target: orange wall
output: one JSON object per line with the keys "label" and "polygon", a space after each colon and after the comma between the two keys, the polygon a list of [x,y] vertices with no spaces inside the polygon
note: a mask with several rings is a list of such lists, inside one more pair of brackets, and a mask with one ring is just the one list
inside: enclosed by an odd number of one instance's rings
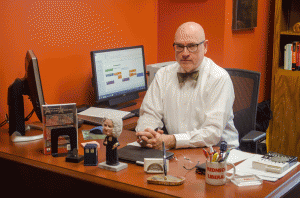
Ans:
{"label": "orange wall", "polygon": [[194,21],[201,24],[205,30],[206,38],[209,42],[207,56],[213,60],[222,67],[227,68],[238,68],[252,70],[261,72],[261,81],[259,95],[259,102],[270,98],[271,67],[272,45],[270,41],[269,31],[273,28],[268,24],[272,24],[269,19],[270,9],[270,0],[258,0],[257,28],[245,31],[231,31],[232,17],[232,0],[171,0],[160,0],[158,3],[159,12],[158,17],[158,62],[175,60],[174,51],[172,45],[174,38],[174,34],[178,26],[183,23],[189,21]]}
{"label": "orange wall", "polygon": [[211,58],[218,64],[222,65],[223,61],[224,33],[224,29],[225,1],[209,0],[158,0],[158,7],[159,8],[158,15],[158,60],[159,62],[175,60],[175,56],[173,48],[174,36],[175,32],[179,25],[185,22],[190,21],[194,21],[202,25],[206,33],[206,38],[209,42],[208,51],[207,56]]}
{"label": "orange wall", "polygon": [[[7,100],[7,87],[17,78],[24,77],[24,60],[27,49],[32,49],[38,58],[45,100],[49,104],[74,102],[78,104],[93,103],[94,99],[93,89],[90,82],[91,74],[90,51],[126,46],[145,45],[146,64],[174,60],[174,52],[172,46],[175,31],[180,24],[187,21],[194,21],[202,24],[206,32],[206,37],[209,41],[209,46],[207,56],[211,58],[222,67],[244,68],[261,72],[262,76],[260,90],[259,102],[270,98],[270,91],[272,44],[269,33],[272,29],[269,15],[271,0],[258,0],[258,27],[253,30],[233,32],[231,28],[232,12],[232,0],[113,0],[108,0],[46,1],[28,0],[24,1],[2,0],[0,6],[0,121],[4,120],[5,113],[8,113]],[[29,113],[31,106],[29,100],[25,99],[26,110],[25,114]]]}
{"label": "orange wall", "polygon": [[[145,51],[146,64],[157,62],[157,0],[151,0],[144,1],[136,0],[103,0],[49,1],[25,0],[27,1],[0,0],[0,41],[1,45],[0,50],[0,123],[4,120],[5,113],[8,113],[7,98],[7,90],[10,84],[17,78],[23,78],[25,71],[24,61],[26,52],[29,48],[33,50],[38,59],[45,101],[49,104],[76,102],[78,104],[93,103],[94,99],[93,90],[91,83],[92,72],[90,58],[90,51],[119,47],[139,45],[144,45]],[[30,112],[32,108],[29,100],[25,96],[26,115]]]}

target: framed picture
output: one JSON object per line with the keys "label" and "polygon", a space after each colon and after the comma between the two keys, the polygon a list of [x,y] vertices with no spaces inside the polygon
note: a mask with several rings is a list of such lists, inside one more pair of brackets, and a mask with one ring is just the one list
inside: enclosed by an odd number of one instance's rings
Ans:
{"label": "framed picture", "polygon": [[251,29],[257,27],[257,0],[233,0],[233,12],[232,29],[235,30]]}

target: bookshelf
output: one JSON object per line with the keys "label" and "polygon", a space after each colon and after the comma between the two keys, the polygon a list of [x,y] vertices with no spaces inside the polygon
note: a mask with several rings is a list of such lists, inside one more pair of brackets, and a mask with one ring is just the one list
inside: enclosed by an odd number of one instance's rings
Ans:
{"label": "bookshelf", "polygon": [[284,70],[284,47],[285,45],[294,41],[300,41],[300,32],[294,32],[293,27],[297,22],[300,22],[300,0],[275,0],[274,25],[273,52],[272,72],[271,95],[271,107],[273,114],[273,119],[271,120],[268,135],[268,150],[288,155],[297,156],[300,160],[300,149],[299,145],[300,141],[300,132],[299,134],[300,126],[300,71],[296,71]]}

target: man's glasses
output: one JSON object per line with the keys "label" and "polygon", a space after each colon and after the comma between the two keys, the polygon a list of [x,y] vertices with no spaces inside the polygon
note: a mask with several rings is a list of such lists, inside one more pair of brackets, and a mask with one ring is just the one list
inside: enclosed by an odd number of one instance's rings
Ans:
{"label": "man's glasses", "polygon": [[179,162],[182,167],[187,170],[193,170],[199,163],[199,161],[195,162],[196,161],[192,161],[187,157],[182,154],[178,155],[180,156],[175,156],[174,154],[173,159],[175,159],[176,162]]}
{"label": "man's glasses", "polygon": [[178,52],[182,52],[184,50],[185,46],[189,52],[193,52],[197,51],[199,45],[203,44],[205,41],[204,39],[203,41],[197,44],[188,44],[187,46],[179,44],[175,44],[174,42],[173,46],[175,51]]}

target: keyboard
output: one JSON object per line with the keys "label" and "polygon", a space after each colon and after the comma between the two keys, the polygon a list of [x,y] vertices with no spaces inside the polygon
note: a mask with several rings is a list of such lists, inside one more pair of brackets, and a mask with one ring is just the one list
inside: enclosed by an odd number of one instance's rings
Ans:
{"label": "keyboard", "polygon": [[139,109],[136,109],[129,112],[132,112],[128,114],[122,118],[123,120],[128,119],[134,117],[139,117]]}

